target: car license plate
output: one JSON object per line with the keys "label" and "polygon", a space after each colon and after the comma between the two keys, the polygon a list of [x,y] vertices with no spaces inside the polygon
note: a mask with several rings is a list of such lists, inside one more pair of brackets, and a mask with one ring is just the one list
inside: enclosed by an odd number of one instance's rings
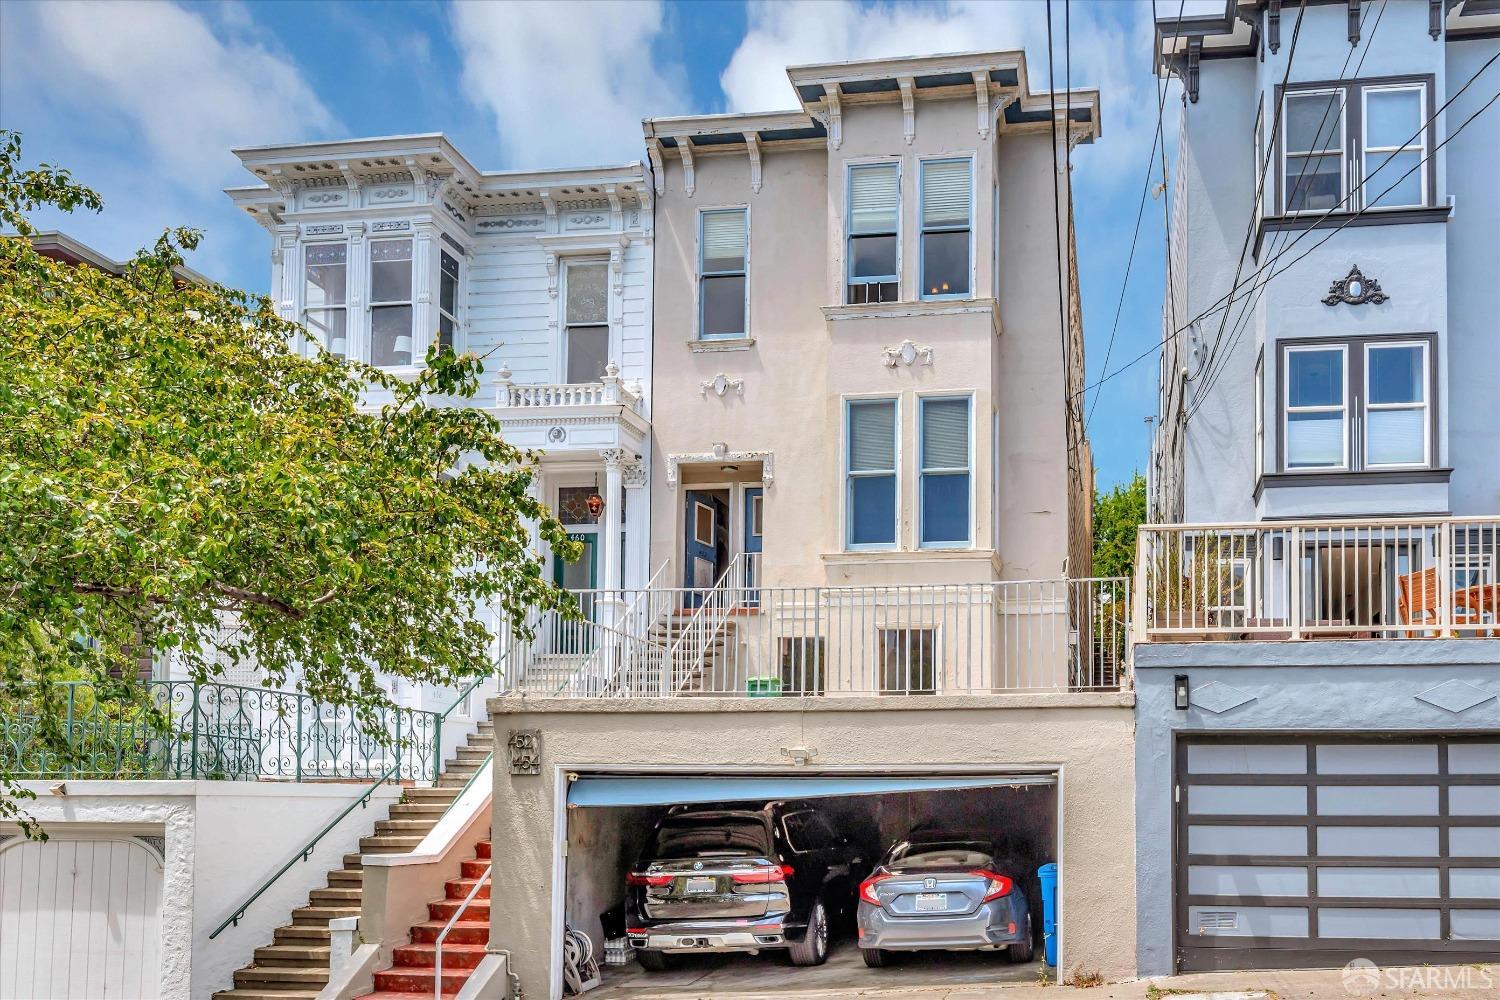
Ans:
{"label": "car license plate", "polygon": [[703,894],[715,892],[718,880],[714,877],[688,877],[684,891],[688,894]]}
{"label": "car license plate", "polygon": [[947,909],[947,900],[946,893],[918,893],[916,897],[915,906],[916,911],[939,911]]}

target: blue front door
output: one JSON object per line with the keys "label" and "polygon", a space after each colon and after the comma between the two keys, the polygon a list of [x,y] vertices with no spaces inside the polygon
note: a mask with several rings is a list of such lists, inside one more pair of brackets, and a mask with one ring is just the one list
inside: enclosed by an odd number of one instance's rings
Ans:
{"label": "blue front door", "polygon": [[701,591],[706,591],[714,586],[726,565],[728,548],[725,530],[727,526],[727,505],[721,498],[709,492],[688,490],[686,494],[684,557],[684,587],[690,590],[685,602],[688,607],[698,607],[702,601]]}
{"label": "blue front door", "polygon": [[758,605],[758,555],[762,552],[764,527],[763,510],[763,487],[746,487],[743,492],[744,504],[744,528],[743,551],[748,554],[743,585],[747,588],[746,603],[753,606]]}

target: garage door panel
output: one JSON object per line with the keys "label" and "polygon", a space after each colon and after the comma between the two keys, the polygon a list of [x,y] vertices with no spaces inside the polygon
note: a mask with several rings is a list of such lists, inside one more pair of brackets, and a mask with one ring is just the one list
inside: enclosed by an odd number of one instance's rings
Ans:
{"label": "garage door panel", "polygon": [[1480,743],[1447,736],[1383,739],[1184,737],[1177,750],[1178,795],[1176,812],[1178,963],[1181,970],[1327,966],[1363,956],[1382,963],[1492,960],[1500,957],[1500,825],[1488,818],[1500,814],[1500,743]]}

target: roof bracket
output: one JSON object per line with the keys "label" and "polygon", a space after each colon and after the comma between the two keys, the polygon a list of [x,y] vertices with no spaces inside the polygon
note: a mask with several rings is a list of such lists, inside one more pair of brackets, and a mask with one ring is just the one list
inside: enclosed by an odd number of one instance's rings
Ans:
{"label": "roof bracket", "polygon": [[752,131],[744,133],[744,137],[749,158],[750,166],[750,185],[753,192],[759,193],[762,186],[762,155],[758,134]]}
{"label": "roof bracket", "polygon": [[989,95],[988,91],[989,81],[988,71],[979,70],[972,73],[976,91],[976,99],[978,114],[978,133],[981,139],[988,139],[990,127]]}
{"label": "roof bracket", "polygon": [[1202,47],[1202,41],[1201,37],[1188,38],[1187,52],[1186,75],[1185,81],[1190,101],[1197,104],[1199,97],[1200,63]]}
{"label": "roof bracket", "polygon": [[1348,39],[1351,46],[1357,45],[1360,39],[1360,10],[1361,0],[1347,0],[1348,22]]}
{"label": "roof bracket", "polygon": [[1269,0],[1267,10],[1267,44],[1272,54],[1276,54],[1280,47],[1280,30],[1281,0]]}
{"label": "roof bracket", "polygon": [[684,191],[688,197],[692,197],[695,191],[695,182],[694,163],[690,137],[684,136],[679,139],[677,147],[684,168]]}
{"label": "roof bracket", "polygon": [[1443,22],[1443,5],[1442,0],[1429,0],[1429,34],[1434,41],[1439,40],[1442,34]]}
{"label": "roof bracket", "polygon": [[908,145],[913,144],[915,131],[914,120],[914,77],[904,76],[897,79],[901,97],[903,112],[903,133],[905,141]]}
{"label": "roof bracket", "polygon": [[838,82],[831,82],[825,86],[825,101],[828,112],[828,119],[826,123],[829,148],[835,150],[840,148],[842,141],[842,123],[841,94]]}
{"label": "roof bracket", "polygon": [[653,185],[657,195],[664,194],[666,181],[665,172],[661,151],[660,141],[652,137],[647,144],[647,151],[653,174]]}

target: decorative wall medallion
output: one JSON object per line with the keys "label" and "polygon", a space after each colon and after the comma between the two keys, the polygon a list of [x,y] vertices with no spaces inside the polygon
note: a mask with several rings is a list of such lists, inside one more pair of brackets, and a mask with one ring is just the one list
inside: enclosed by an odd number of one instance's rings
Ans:
{"label": "decorative wall medallion", "polygon": [[1456,715],[1495,699],[1497,695],[1464,681],[1451,679],[1443,683],[1415,695],[1416,699]]}
{"label": "decorative wall medallion", "polygon": [[409,199],[411,195],[411,189],[404,187],[394,187],[390,188],[377,188],[370,192],[371,199],[377,201],[392,201]]}
{"label": "decorative wall medallion", "polygon": [[1383,293],[1377,280],[1364,276],[1356,264],[1346,277],[1332,281],[1329,293],[1322,301],[1328,305],[1344,304],[1357,305],[1368,303],[1380,304],[1388,301],[1388,296]]}
{"label": "decorative wall medallion", "polygon": [[1192,691],[1191,696],[1191,705],[1217,715],[1224,714],[1257,699],[1256,696],[1248,692],[1217,681],[1213,681]]}
{"label": "decorative wall medallion", "polygon": [[930,346],[918,346],[909,339],[896,346],[883,349],[884,363],[888,368],[895,368],[899,363],[909,367],[919,362],[929,366],[933,364],[934,349]]}
{"label": "decorative wall medallion", "polygon": [[483,230],[518,231],[533,231],[542,230],[545,225],[545,217],[541,216],[515,217],[485,218],[478,221],[477,228]]}
{"label": "decorative wall medallion", "polygon": [[539,775],[541,771],[541,760],[540,755],[541,733],[540,729],[525,729],[521,730],[509,730],[507,744],[509,755],[509,772],[514,775]]}
{"label": "decorative wall medallion", "polygon": [[567,437],[567,433],[565,428],[561,426],[552,426],[547,432],[547,440],[553,444],[560,444],[565,442]]}
{"label": "decorative wall medallion", "polygon": [[410,229],[410,221],[386,221],[384,222],[376,222],[371,225],[372,232],[406,231]]}
{"label": "decorative wall medallion", "polygon": [[566,226],[570,229],[603,228],[607,223],[608,216],[602,213],[573,214],[566,217]]}
{"label": "decorative wall medallion", "polygon": [[732,389],[739,396],[744,396],[744,380],[740,378],[732,378],[721,372],[711,378],[700,383],[700,395],[705,397],[711,391],[721,398]]}
{"label": "decorative wall medallion", "polygon": [[305,203],[311,205],[337,205],[345,203],[346,194],[341,191],[334,191],[307,194],[304,199]]}
{"label": "decorative wall medallion", "polygon": [[312,225],[305,227],[305,232],[307,236],[341,235],[345,232],[343,224],[329,224],[327,225]]}

